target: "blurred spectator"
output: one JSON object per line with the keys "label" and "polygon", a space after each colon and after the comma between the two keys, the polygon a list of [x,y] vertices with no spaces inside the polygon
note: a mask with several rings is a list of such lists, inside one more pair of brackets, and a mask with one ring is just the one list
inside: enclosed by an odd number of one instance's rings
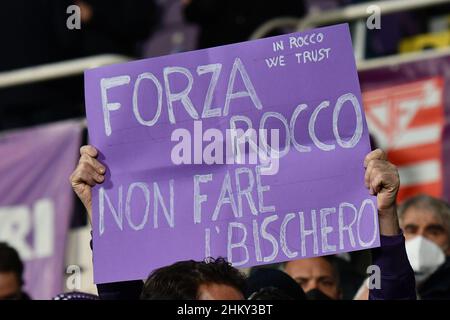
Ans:
{"label": "blurred spectator", "polygon": [[284,268],[285,272],[293,278],[302,288],[309,299],[318,299],[322,300],[327,298],[335,300],[343,298],[342,297],[339,281],[339,277],[335,263],[332,257],[324,256],[290,261],[285,263]]}
{"label": "blurred spectator", "polygon": [[[149,35],[157,22],[159,13],[154,0],[111,0],[107,1],[93,0],[36,0],[32,1],[24,0],[2,2],[2,9],[0,13],[0,28],[3,41],[8,44],[0,52],[0,71],[10,70],[89,55],[105,53],[115,53],[133,56],[138,56],[137,43]],[[81,15],[81,29],[68,29],[67,22],[71,14],[66,12],[68,7],[75,4],[80,7]]]}
{"label": "blurred spectator", "polygon": [[336,9],[355,1],[347,0],[307,0],[305,1],[306,3],[308,8],[308,12],[312,14],[316,14],[321,11],[323,11]]}
{"label": "blurred spectator", "polygon": [[301,287],[299,287],[295,281],[285,273],[279,270],[266,268],[258,268],[253,270],[247,280],[247,285],[246,296],[252,300],[274,299],[281,300],[305,300],[306,296]]}
{"label": "blurred spectator", "polygon": [[[416,285],[418,297],[425,300],[438,299],[450,299],[450,208],[447,203],[439,199],[426,195],[418,195],[404,201],[399,208],[398,212],[400,225],[403,231],[406,241],[406,249],[410,263],[415,273]],[[367,300],[369,291],[365,282],[361,287],[355,298],[358,300]]]}
{"label": "blurred spectator", "polygon": [[146,300],[240,300],[244,299],[245,284],[245,278],[241,273],[223,258],[213,259],[211,258],[206,261],[181,261],[165,267],[155,270],[147,279],[142,290],[141,299]]}
{"label": "blurred spectator", "polygon": [[69,16],[66,12],[67,7],[74,3],[70,0],[36,0],[32,1],[24,0],[15,0],[13,1],[3,1],[0,13],[0,33],[5,44],[0,52],[0,71],[10,70],[52,62],[71,58],[77,55],[79,45],[75,41],[78,32],[69,30],[66,25],[66,20]]}
{"label": "blurred spectator", "polygon": [[182,0],[184,4],[184,14],[187,21],[199,25],[200,29],[200,33],[198,41],[198,48],[205,48],[234,43],[248,40],[252,33],[265,22],[277,17],[300,17],[304,15],[305,9],[303,1],[282,0],[269,2],[256,0],[248,0],[244,1],[238,0],[217,1],[205,0]]}
{"label": "blurred spectator", "polygon": [[[158,14],[154,0],[113,0],[107,1],[85,0],[81,1],[67,0],[15,0],[3,2],[0,12],[0,34],[5,45],[0,52],[0,72],[92,55],[106,53],[113,53],[134,56],[138,54],[138,42],[146,38],[157,21]],[[0,88],[1,113],[0,122],[0,130],[27,126],[69,118],[84,116],[83,97],[83,80],[80,76],[75,78],[68,78],[22,85],[4,89]],[[81,11],[81,29],[68,30],[67,21],[72,13],[67,13],[67,7],[78,3]]]}
{"label": "blurred spectator", "polygon": [[400,41],[405,38],[416,35],[424,31],[425,26],[421,18],[421,15],[416,12],[401,12],[382,16],[381,15],[380,29],[368,30],[366,46],[367,53],[366,54],[366,58],[370,58],[397,54]]}
{"label": "blurred spectator", "polygon": [[143,43],[143,56],[148,57],[152,57],[183,52],[188,51],[195,50],[196,46],[196,41],[198,33],[198,28],[196,25],[186,22],[183,16],[183,3],[179,0],[161,0],[158,2],[159,6],[159,10],[161,13],[157,27],[151,37]]}
{"label": "blurred spectator", "polygon": [[450,206],[445,202],[427,195],[419,195],[405,201],[399,208],[399,218],[406,240],[406,248],[411,265],[415,271],[418,294],[421,299],[450,299]]}
{"label": "blurred spectator", "polygon": [[416,237],[424,237],[438,245],[446,255],[450,255],[450,206],[442,200],[426,195],[419,195],[406,200],[399,208],[399,219],[407,241]]}
{"label": "blurred spectator", "polygon": [[5,243],[0,242],[0,300],[30,300],[29,295],[23,291],[23,287],[24,283],[23,278],[24,266],[16,250]]}
{"label": "blurred spectator", "polygon": [[116,53],[131,56],[140,56],[140,52],[138,44],[147,37],[156,26],[160,14],[154,0],[135,0],[131,1],[123,0],[111,0],[107,1],[99,0],[76,0],[75,3],[80,7],[81,11],[82,33],[82,55],[92,55],[106,53]]}
{"label": "blurred spectator", "polygon": [[[429,27],[431,19],[450,11],[450,4],[442,4],[419,10],[404,11],[396,13],[381,16],[380,29],[367,30],[366,53],[366,58],[371,58],[389,55],[394,55],[399,53],[400,42],[405,39],[413,37],[417,35],[431,32]],[[367,2],[354,0],[351,2]]]}
{"label": "blurred spectator", "polygon": [[[36,0],[32,1],[24,0],[16,0],[12,1],[4,1],[0,13],[0,34],[4,45],[0,51],[0,72],[7,71],[73,58],[79,55],[78,30],[70,31],[66,26],[67,13],[66,8],[73,3],[69,0]],[[82,93],[81,80],[77,87],[72,87],[74,81],[52,81],[16,86],[4,89],[0,87],[0,99],[2,103],[0,107],[0,130],[31,125],[38,123],[75,116],[81,114],[81,106],[74,105],[73,101],[81,101]]]}

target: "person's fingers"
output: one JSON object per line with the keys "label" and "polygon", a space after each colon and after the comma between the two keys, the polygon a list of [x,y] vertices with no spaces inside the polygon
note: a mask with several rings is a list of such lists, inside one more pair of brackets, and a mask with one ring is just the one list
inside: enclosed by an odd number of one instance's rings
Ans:
{"label": "person's fingers", "polygon": [[365,175],[365,182],[369,184],[365,186],[369,188],[371,194],[376,194],[382,190],[385,186],[387,189],[387,191],[392,191],[399,187],[399,179],[398,172],[396,166],[386,161],[380,160],[372,160],[368,165]]}
{"label": "person's fingers", "polygon": [[387,160],[387,156],[385,152],[381,149],[377,149],[373,151],[372,151],[368,154],[366,156],[364,160],[364,166],[366,169],[371,160]]}
{"label": "person's fingers", "polygon": [[74,171],[71,177],[71,181],[72,187],[76,192],[78,191],[80,186],[83,187],[84,185],[93,186],[96,184],[93,178],[93,176],[85,172],[80,170],[75,170],[77,171]]}
{"label": "person's fingers", "polygon": [[72,180],[72,186],[75,187],[82,185],[87,185],[91,186],[91,187],[95,185],[95,181],[92,174],[88,174],[90,173],[85,171],[87,170],[76,170],[73,175]]}
{"label": "person's fingers", "polygon": [[96,185],[98,183],[102,183],[104,180],[104,176],[97,173],[93,166],[86,162],[83,162],[78,165],[72,176],[72,177],[71,181],[73,186],[81,183],[87,184],[92,187]]}
{"label": "person's fingers", "polygon": [[97,173],[102,174],[104,174],[106,170],[105,166],[99,162],[99,161],[85,153],[81,155],[79,162],[80,164],[84,162],[88,163],[89,164],[95,169]]}
{"label": "person's fingers", "polygon": [[94,158],[97,157],[98,153],[98,151],[93,146],[89,145],[85,145],[80,148],[80,155],[87,154],[89,156]]}
{"label": "person's fingers", "polygon": [[372,193],[370,194],[374,195],[380,192],[383,187],[384,179],[382,178],[384,178],[382,173],[375,169],[372,171],[372,175],[370,179],[370,188]]}
{"label": "person's fingers", "polygon": [[[396,166],[385,160],[375,159],[371,159],[367,164],[365,175],[365,183],[371,195],[377,195],[377,205],[379,210],[383,210],[392,207],[395,203],[400,184],[399,174]],[[389,230],[388,234],[390,234]]]}
{"label": "person's fingers", "polygon": [[389,162],[387,162],[387,168],[384,173],[385,177],[383,177],[384,181],[384,183],[387,187],[389,191],[392,191],[397,190],[397,192],[400,185],[400,179],[397,167],[393,164]]}
{"label": "person's fingers", "polygon": [[364,183],[365,181],[365,186],[370,189],[370,180],[372,173],[373,170],[378,167],[382,166],[387,162],[383,160],[371,160],[367,165],[365,172]]}

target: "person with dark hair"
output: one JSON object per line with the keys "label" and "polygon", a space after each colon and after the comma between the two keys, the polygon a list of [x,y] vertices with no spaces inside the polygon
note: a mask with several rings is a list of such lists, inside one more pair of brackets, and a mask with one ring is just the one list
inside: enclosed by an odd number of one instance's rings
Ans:
{"label": "person with dark hair", "polygon": [[16,250],[4,242],[0,242],[0,300],[30,300],[29,295],[23,291],[24,280],[23,279],[24,266]]}
{"label": "person with dark hair", "polygon": [[144,285],[141,296],[142,300],[240,300],[244,299],[245,284],[245,277],[235,268],[223,258],[210,258],[200,262],[192,260],[178,262],[168,266],[160,268],[151,273]]}
{"label": "person with dark hair", "polygon": [[342,294],[339,281],[339,274],[333,257],[329,256],[324,256],[320,257],[316,257],[289,261],[284,264],[284,271],[295,280],[306,293],[306,295],[314,300],[318,297],[320,297],[337,300],[342,298]]}
{"label": "person with dark hair", "polygon": [[269,299],[284,300],[306,300],[305,294],[301,287],[290,277],[285,273],[280,270],[267,268],[258,268],[251,271],[250,275],[247,280],[247,285],[246,296],[252,300],[265,300]]}
{"label": "person with dark hair", "polygon": [[139,45],[143,40],[150,36],[153,30],[159,22],[160,10],[156,0],[135,0],[131,1],[121,0],[111,0],[107,1],[99,0],[75,0],[74,3],[80,7],[81,15],[81,36],[80,43],[82,47],[82,54],[87,56],[108,53],[115,53],[133,57],[137,57],[141,56]]}
{"label": "person with dark hair", "polygon": [[[378,215],[381,247],[372,249],[372,263],[378,266],[381,271],[381,286],[370,290],[369,298],[374,300],[387,299],[416,299],[414,273],[408,261],[405,248],[405,240],[399,226],[396,204],[396,199],[400,184],[398,172],[395,166],[388,162],[386,154],[382,150],[378,149],[368,153],[364,160],[365,178],[364,182],[370,194],[377,196]],[[97,184],[103,183],[105,179],[106,167],[97,160],[98,152],[93,146],[87,145],[80,149],[81,156],[77,167],[70,177],[72,187],[86,208],[90,221],[92,213],[92,195],[91,188]],[[105,294],[111,297],[121,296],[121,293],[133,286],[138,289],[140,281],[129,281],[120,283],[106,284],[107,288],[98,286],[100,298]],[[181,282],[185,274],[180,274],[176,277],[174,271],[172,276],[166,277],[161,286],[170,286],[175,285],[170,281]],[[207,293],[204,297],[199,294],[198,285],[190,292],[196,292],[199,298],[210,298],[219,297],[226,294],[225,292]],[[222,289],[228,290],[227,286],[211,286],[211,290],[223,291]]]}

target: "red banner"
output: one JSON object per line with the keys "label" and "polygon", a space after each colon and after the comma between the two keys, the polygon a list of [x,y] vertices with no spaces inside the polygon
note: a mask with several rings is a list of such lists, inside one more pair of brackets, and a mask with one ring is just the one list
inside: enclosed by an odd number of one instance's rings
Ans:
{"label": "red banner", "polygon": [[402,64],[395,67],[387,66],[360,72],[360,77],[363,94],[363,98],[369,129],[377,145],[387,151],[389,160],[399,167],[401,186],[398,199],[400,202],[406,198],[420,193],[424,193],[438,197],[449,198],[449,188],[444,178],[449,175],[450,161],[448,152],[450,143],[449,124],[450,107],[449,90],[450,79],[446,70],[450,68],[450,56],[443,57]]}

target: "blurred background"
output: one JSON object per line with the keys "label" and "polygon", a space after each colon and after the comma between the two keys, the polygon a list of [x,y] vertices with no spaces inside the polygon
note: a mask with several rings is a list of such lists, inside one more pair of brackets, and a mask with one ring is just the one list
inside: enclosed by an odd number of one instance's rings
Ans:
{"label": "blurred background", "polygon": [[[140,58],[152,57],[227,44],[345,22],[350,24],[366,114],[373,144],[386,150],[391,161],[398,166],[402,184],[398,201],[423,193],[448,201],[450,194],[450,0],[390,0],[386,1],[340,0],[285,0],[269,1],[247,0],[78,0],[4,0],[0,7],[0,34],[2,42],[0,53],[0,242],[5,242],[16,249],[25,265],[24,290],[34,299],[48,299],[64,291],[97,292],[92,280],[92,257],[89,249],[90,231],[83,208],[71,190],[68,178],[78,159],[78,148],[88,142],[84,116],[83,70],[89,68]],[[369,259],[365,252],[356,252],[342,258],[351,265],[354,276],[362,282]],[[361,283],[345,289],[345,298],[352,298]]]}

